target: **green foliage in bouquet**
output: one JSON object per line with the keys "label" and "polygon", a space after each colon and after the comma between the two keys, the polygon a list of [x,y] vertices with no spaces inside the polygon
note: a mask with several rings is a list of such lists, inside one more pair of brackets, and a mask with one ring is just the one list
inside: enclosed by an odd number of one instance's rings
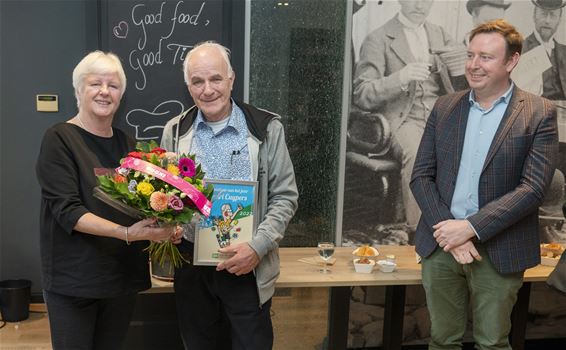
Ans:
{"label": "green foliage in bouquet", "polygon": [[[119,167],[113,173],[98,176],[99,189],[105,194],[106,198],[97,197],[111,203],[107,203],[117,208],[124,206],[129,209],[133,208],[139,217],[157,217],[159,226],[171,226],[189,224],[198,210],[187,194],[163,180],[145,172]],[[158,147],[157,143],[153,140],[149,142],[137,142],[135,151],[128,153],[128,157],[140,159],[160,168],[159,171],[171,176],[177,176],[190,184],[210,200],[214,190],[211,184],[206,185],[203,179],[205,174],[200,165],[195,164],[195,155],[178,155]],[[151,242],[148,248],[151,259],[163,265],[168,257],[175,267],[181,266],[183,259],[176,246],[169,241],[164,242]],[[123,158],[121,164],[125,163]]]}

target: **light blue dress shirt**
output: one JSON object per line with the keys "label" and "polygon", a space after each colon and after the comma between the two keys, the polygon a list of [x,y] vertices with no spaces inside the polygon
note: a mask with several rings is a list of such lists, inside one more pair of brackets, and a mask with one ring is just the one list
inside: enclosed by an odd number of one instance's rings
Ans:
{"label": "light blue dress shirt", "polygon": [[475,99],[473,89],[469,97],[470,108],[468,117],[462,154],[454,193],[451,204],[451,212],[455,219],[464,219],[478,212],[479,208],[478,191],[479,193],[479,180],[488,151],[507,108],[512,95],[514,85],[512,82],[510,87],[500,98],[495,101],[490,109],[483,109]]}
{"label": "light blue dress shirt", "polygon": [[232,101],[232,110],[227,125],[219,131],[215,133],[212,127],[204,119],[200,110],[198,112],[194,124],[194,134],[191,147],[191,153],[196,154],[196,162],[200,163],[206,174],[205,177],[211,179],[252,180],[252,169],[247,140],[248,134],[248,129],[243,111]]}

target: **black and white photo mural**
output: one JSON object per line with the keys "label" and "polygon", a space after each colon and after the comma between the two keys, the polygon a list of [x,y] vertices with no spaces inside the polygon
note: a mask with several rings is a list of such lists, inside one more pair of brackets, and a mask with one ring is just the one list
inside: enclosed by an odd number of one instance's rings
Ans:
{"label": "black and white photo mural", "polygon": [[[566,229],[563,212],[566,160],[566,18],[566,0],[354,0],[352,24],[352,47],[351,92],[347,136],[342,245],[413,244],[414,232],[421,213],[408,187],[414,160],[428,116],[438,96],[468,88],[464,75],[469,33],[474,26],[489,20],[503,18],[513,24],[524,35],[523,55],[511,78],[519,88],[552,100],[557,105],[561,157],[555,175],[540,212],[540,242],[566,242]],[[356,348],[381,346],[384,292],[382,288],[354,288],[352,295],[349,346]],[[566,338],[566,297],[538,282],[532,289],[526,338]],[[428,317],[423,289],[419,286],[407,289],[404,328],[404,344],[425,343],[430,334]],[[471,334],[467,334],[466,340],[471,340]]]}
{"label": "black and white photo mural", "polygon": [[[352,33],[352,91],[348,124],[344,205],[344,219],[342,237],[345,244],[367,243],[380,244],[410,244],[421,213],[409,189],[409,184],[413,163],[427,118],[438,96],[467,88],[464,72],[468,34],[475,25],[491,19],[505,18],[517,27],[525,38],[522,58],[512,77],[520,88],[553,100],[558,107],[561,144],[566,141],[566,27],[565,0],[451,0],[405,0],[367,1],[355,0]],[[566,237],[555,230],[553,218],[563,219],[562,210],[565,165],[563,160],[553,182],[551,194],[542,209],[543,223],[551,224],[551,232],[542,232],[542,241],[555,241]]]}

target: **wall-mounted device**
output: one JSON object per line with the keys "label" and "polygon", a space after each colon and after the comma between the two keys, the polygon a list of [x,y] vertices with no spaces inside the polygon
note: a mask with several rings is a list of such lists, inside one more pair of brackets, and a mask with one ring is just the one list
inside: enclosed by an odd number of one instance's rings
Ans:
{"label": "wall-mounted device", "polygon": [[36,97],[37,111],[42,112],[58,112],[58,95],[46,94],[37,94]]}

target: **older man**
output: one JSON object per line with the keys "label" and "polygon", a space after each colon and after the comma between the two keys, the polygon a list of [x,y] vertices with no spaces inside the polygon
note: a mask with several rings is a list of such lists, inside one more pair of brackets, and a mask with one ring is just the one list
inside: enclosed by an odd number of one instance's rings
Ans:
{"label": "older man", "polygon": [[431,341],[428,349],[461,349],[463,336],[466,330],[468,309],[470,303],[473,319],[473,336],[478,349],[511,349],[508,338],[511,325],[510,317],[525,270],[538,264],[540,260],[537,208],[541,205],[545,191],[553,175],[557,158],[558,142],[556,109],[550,101],[517,88],[509,77],[519,60],[523,39],[516,29],[503,19],[481,24],[471,32],[466,67],[466,77],[471,89],[440,97],[429,119],[416,157],[411,187],[423,213],[418,226],[415,240],[416,250],[422,258],[422,278],[431,318]]}
{"label": "older man", "polygon": [[566,1],[562,0],[532,0],[534,7],[533,17],[535,28],[532,34],[528,36],[523,45],[523,53],[526,53],[536,47],[543,46],[550,60],[552,67],[544,71],[537,87],[532,90],[543,96],[553,100],[566,100],[566,46],[557,42],[554,37],[560,25],[564,6],[566,6]]}
{"label": "older man", "polygon": [[[231,93],[235,75],[230,64],[229,50],[217,43],[207,42],[197,46],[188,53],[184,63],[184,74],[189,93],[196,105],[166,124],[161,144],[166,149],[182,153],[194,153],[209,179],[255,180],[259,182],[257,213],[259,225],[251,241],[222,248],[220,252],[234,255],[215,267],[186,264],[175,272],[175,290],[181,335],[186,349],[272,349],[273,334],[270,316],[271,301],[279,271],[278,244],[297,208],[298,193],[293,168],[286,144],[280,115],[232,100]],[[188,232],[180,247],[184,254],[192,255],[194,237]]]}
{"label": "older man", "polygon": [[435,53],[443,51],[448,47],[458,45],[444,29],[425,20],[430,12],[434,0],[399,0],[401,11],[385,24],[368,35],[361,46],[360,59],[356,67],[353,86],[353,101],[360,109],[381,113],[387,118],[391,126],[392,140],[391,150],[393,157],[397,159],[401,165],[401,181],[403,201],[408,229],[414,232],[420,213],[419,209],[409,189],[409,183],[417,148],[429,114],[438,96],[454,90],[446,67]]}

